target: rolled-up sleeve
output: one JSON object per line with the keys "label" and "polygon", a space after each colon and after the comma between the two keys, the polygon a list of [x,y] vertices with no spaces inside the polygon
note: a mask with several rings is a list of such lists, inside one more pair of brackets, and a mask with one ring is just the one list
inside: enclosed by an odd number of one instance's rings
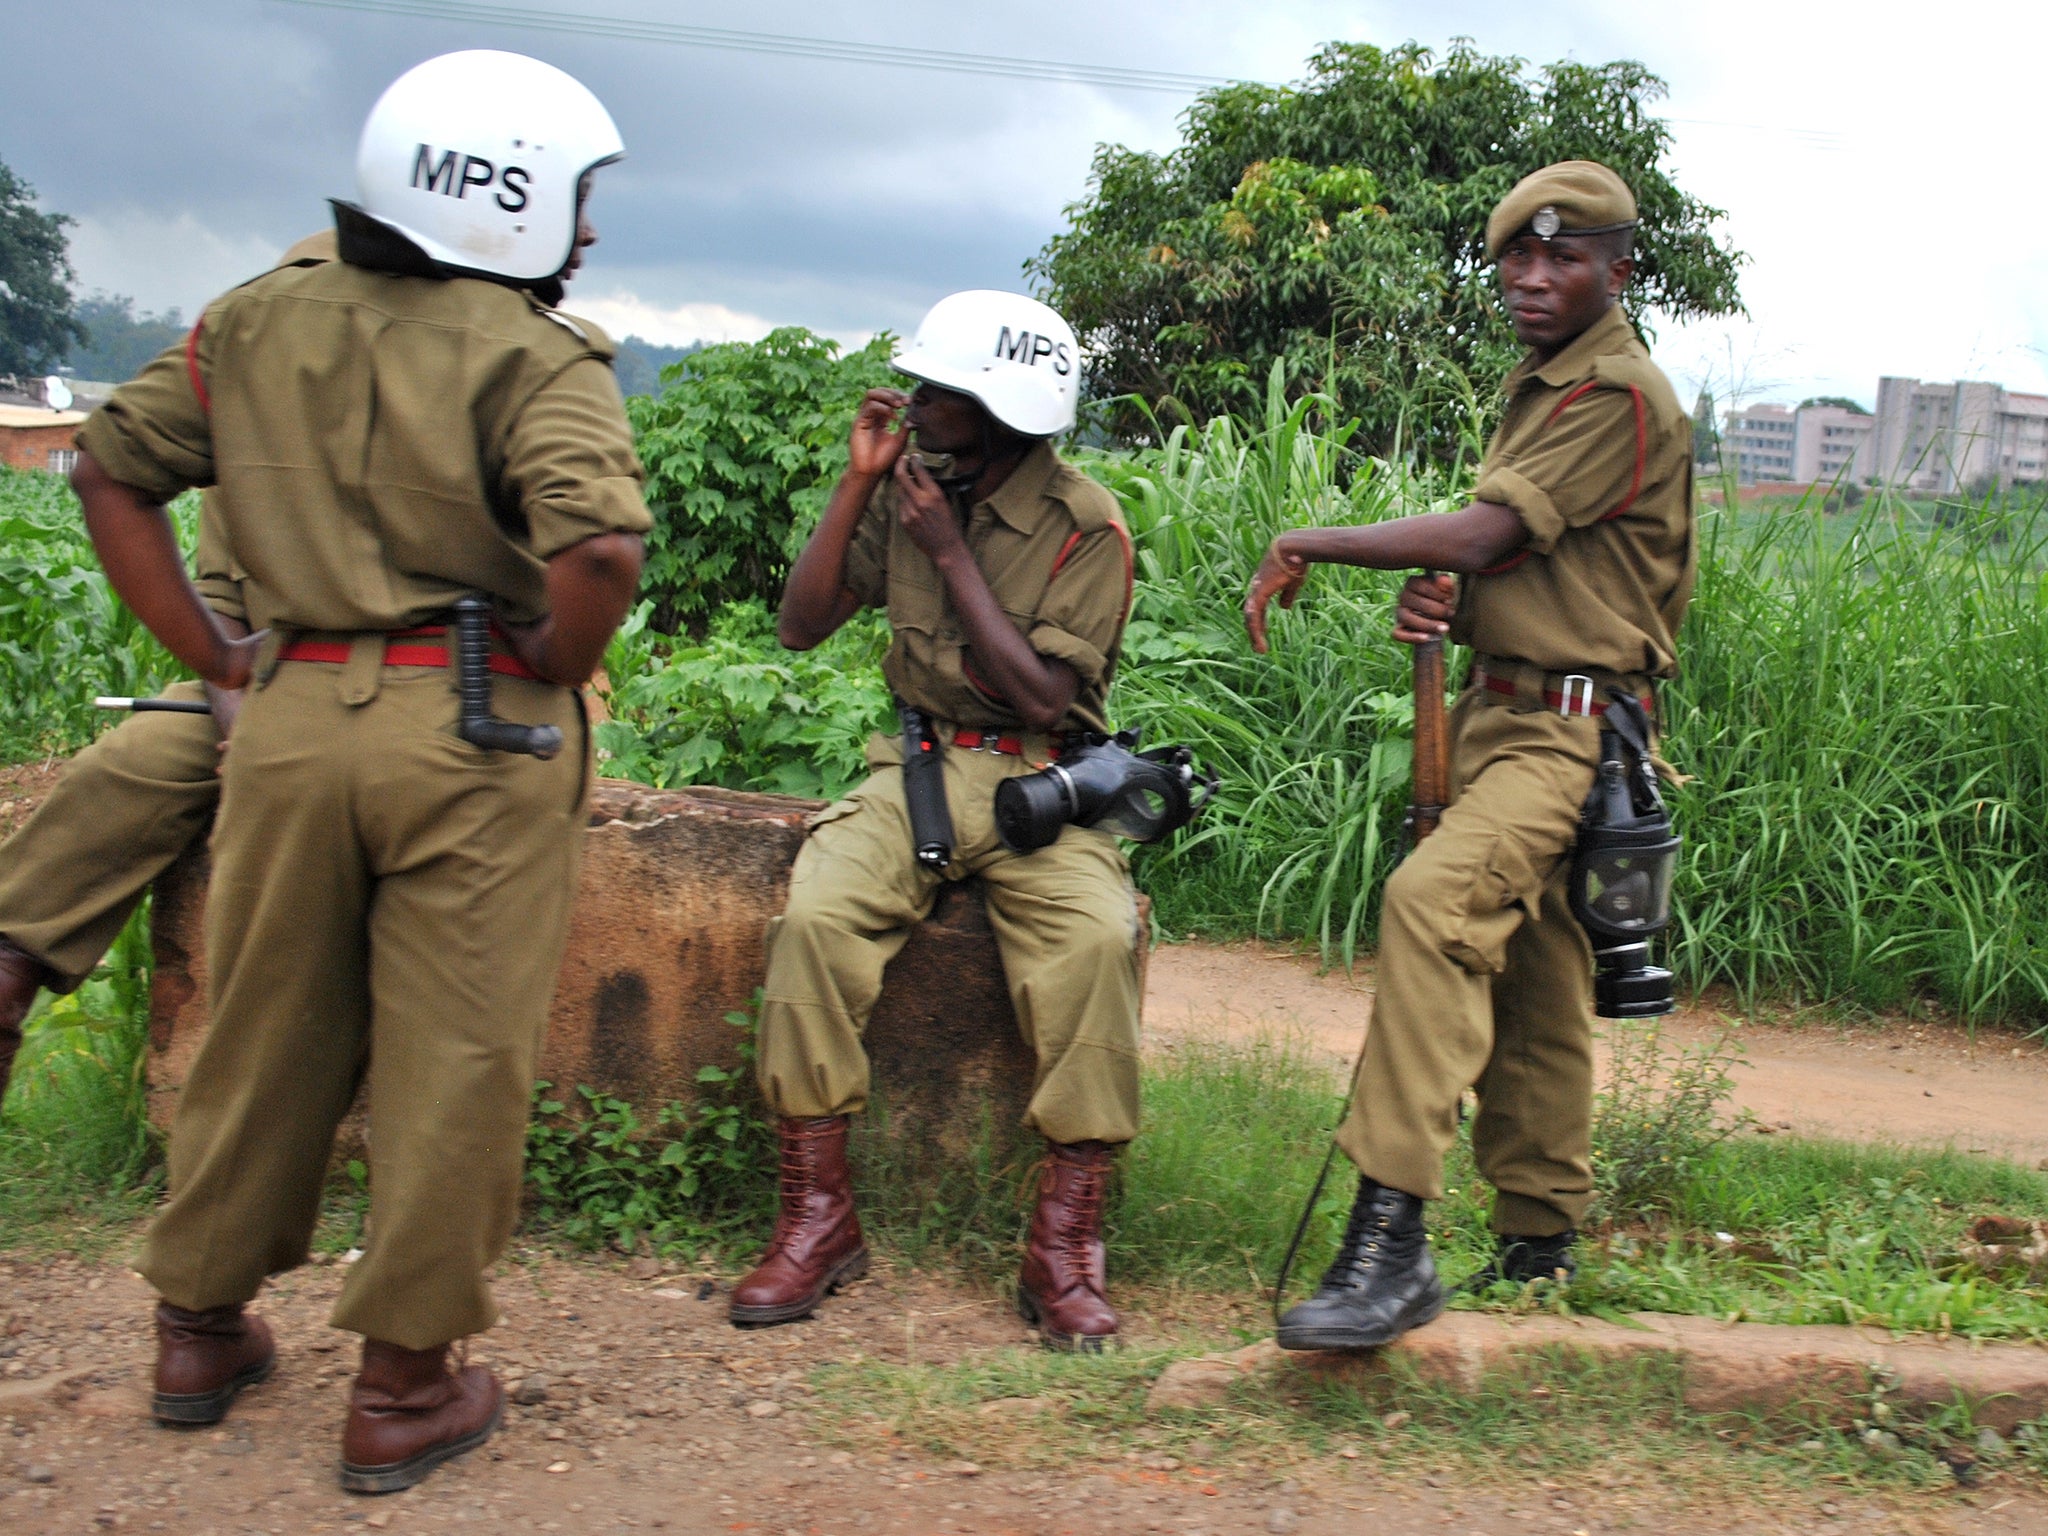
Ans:
{"label": "rolled-up sleeve", "polygon": [[194,371],[205,372],[207,344],[203,324],[196,337],[196,352],[188,354],[188,340],[182,339],[153,360],[133,379],[119,386],[80,428],[75,441],[115,480],[160,501],[168,501],[185,490],[214,483],[213,445],[207,409],[194,385]]}
{"label": "rolled-up sleeve", "polygon": [[1487,471],[1473,491],[1473,499],[1509,506],[1528,530],[1530,552],[1547,555],[1567,529],[1585,527],[1626,509],[1641,487],[1648,450],[1645,405],[1634,389],[1600,387],[1568,400],[1534,444],[1510,463]]}
{"label": "rolled-up sleeve", "polygon": [[1038,654],[1068,663],[1087,686],[1103,685],[1119,647],[1130,599],[1132,568],[1128,535],[1115,523],[1083,535],[1055,570],[1026,640]]}
{"label": "rolled-up sleeve", "polygon": [[643,475],[615,379],[605,362],[586,356],[557,373],[522,406],[507,436],[503,471],[505,494],[526,515],[532,552],[544,560],[588,538],[611,532],[644,533],[653,525],[642,494]]}

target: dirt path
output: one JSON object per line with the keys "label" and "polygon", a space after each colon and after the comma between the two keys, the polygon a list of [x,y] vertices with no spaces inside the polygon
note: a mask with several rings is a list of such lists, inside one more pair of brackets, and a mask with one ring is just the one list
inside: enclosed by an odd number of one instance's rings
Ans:
{"label": "dirt path", "polygon": [[[338,1492],[332,1466],[354,1342],[323,1325],[342,1271],[312,1267],[271,1286],[260,1305],[280,1337],[280,1369],[215,1430],[160,1430],[145,1418],[150,1298],[140,1279],[115,1265],[0,1260],[0,1532],[55,1533],[119,1529],[205,1536],[470,1529],[494,1532],[752,1532],[770,1536],[1122,1536],[1166,1532],[1182,1536],[1424,1536],[1543,1536],[1653,1530],[1672,1536],[1814,1531],[2048,1533],[2048,1499],[2005,1483],[1879,1503],[1847,1497],[1823,1482],[1772,1503],[1677,1505],[1658,1470],[1617,1478],[1597,1470],[1571,1482],[1505,1473],[1489,1492],[1425,1470],[1381,1475],[1368,1460],[1305,1451],[1286,1464],[1215,1469],[1132,1451],[1107,1434],[1099,1459],[1050,1469],[1003,1470],[1002,1442],[1028,1443],[1039,1399],[997,1399],[989,1469],[925,1454],[877,1426],[832,1429],[806,1378],[825,1362],[990,1360],[1028,1346],[1000,1299],[927,1277],[882,1274],[855,1287],[809,1324],[744,1334],[724,1322],[724,1297],[695,1276],[633,1277],[625,1267],[529,1252],[497,1282],[506,1318],[471,1354],[527,1389],[492,1444],[405,1494],[369,1501]],[[1158,1319],[1172,1308],[1158,1305],[1132,1316],[1134,1344],[1159,1343]],[[22,1384],[62,1373],[64,1389],[27,1395]]]}
{"label": "dirt path", "polygon": [[[1868,1028],[1751,1019],[1695,1008],[1666,1021],[1667,1038],[1682,1045],[1705,1042],[1731,1022],[1749,1064],[1736,1070],[1735,1102],[1767,1126],[1808,1134],[1984,1151],[2048,1167],[2048,1052],[2039,1040],[2020,1042],[2005,1033],[1980,1033],[1975,1040],[1959,1027],[1902,1020]],[[1373,1001],[1369,960],[1350,977],[1340,969],[1319,975],[1316,958],[1257,943],[1191,943],[1159,947],[1151,956],[1145,1006],[1148,1037],[1157,1040],[1192,1032],[1245,1036],[1264,1031],[1293,1037],[1335,1062],[1348,1064],[1358,1049]]]}

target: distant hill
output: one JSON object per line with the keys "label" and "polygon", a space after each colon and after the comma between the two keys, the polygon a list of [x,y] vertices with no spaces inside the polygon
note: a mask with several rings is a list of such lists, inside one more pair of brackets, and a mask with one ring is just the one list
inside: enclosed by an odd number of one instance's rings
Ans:
{"label": "distant hill", "polygon": [[660,370],[702,349],[704,343],[696,342],[680,347],[658,345],[633,336],[627,336],[617,341],[618,351],[614,366],[622,394],[654,395],[660,392]]}
{"label": "distant hill", "polygon": [[74,346],[62,364],[76,378],[117,383],[126,382],[163,350],[184,338],[188,326],[176,307],[159,314],[137,313],[132,298],[99,292],[79,303],[76,312],[88,331],[86,340]]}

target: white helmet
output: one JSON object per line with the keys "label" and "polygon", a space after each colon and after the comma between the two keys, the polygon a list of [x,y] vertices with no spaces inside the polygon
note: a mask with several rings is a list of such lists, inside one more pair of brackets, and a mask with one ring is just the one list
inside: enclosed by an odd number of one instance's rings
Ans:
{"label": "white helmet", "polygon": [[556,67],[525,56],[494,50],[467,50],[431,58],[406,72],[383,93],[366,120],[358,149],[357,172],[361,209],[406,235],[442,265],[529,282],[555,277],[574,251],[580,178],[589,170],[622,157],[623,141],[607,110],[585,86]]}
{"label": "white helmet", "polygon": [[1082,358],[1075,334],[1063,318],[1047,305],[1026,296],[994,290],[968,290],[945,297],[928,312],[907,345],[893,357],[893,367],[911,377],[969,395],[983,405],[998,422],[1023,435],[1043,438],[1068,430],[1075,424]]}

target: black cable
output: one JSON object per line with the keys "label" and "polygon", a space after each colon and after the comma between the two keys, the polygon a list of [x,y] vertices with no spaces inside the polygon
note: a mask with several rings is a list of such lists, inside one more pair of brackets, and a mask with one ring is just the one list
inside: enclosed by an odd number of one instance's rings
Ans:
{"label": "black cable", "polygon": [[457,21],[726,50],[992,76],[1064,82],[1101,87],[1188,95],[1233,83],[1228,78],[1070,62],[963,53],[833,39],[750,32],[605,16],[582,16],[546,10],[481,3],[476,0],[274,0],[278,3],[425,19]]}

